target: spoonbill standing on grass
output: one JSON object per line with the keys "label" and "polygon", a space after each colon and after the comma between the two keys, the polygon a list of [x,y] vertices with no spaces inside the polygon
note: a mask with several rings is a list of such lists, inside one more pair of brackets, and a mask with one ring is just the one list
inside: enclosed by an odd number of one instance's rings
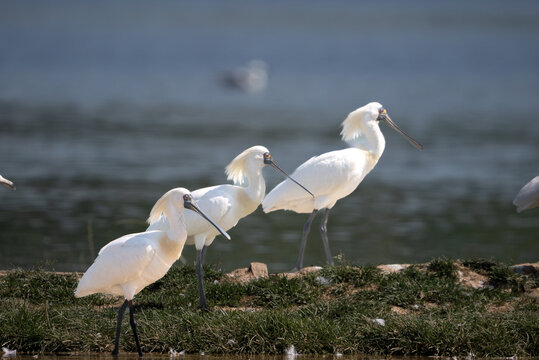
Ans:
{"label": "spoonbill standing on grass", "polygon": [[517,212],[519,213],[525,210],[533,208],[539,205],[539,176],[536,176],[521,189],[513,201],[513,203],[517,208]]}
{"label": "spoonbill standing on grass", "polygon": [[[200,208],[223,229],[228,230],[235,226],[241,218],[245,217],[255,211],[262,201],[265,195],[265,182],[263,177],[262,170],[266,165],[270,165],[288,177],[292,183],[308,196],[314,196],[307,189],[293,179],[274,162],[268,149],[263,146],[253,146],[240,153],[226,168],[227,179],[233,181],[234,185],[226,184],[203,188],[196,190],[191,193]],[[215,229],[202,221],[191,212],[187,210],[184,215],[184,219],[188,235],[186,245],[195,245],[197,252],[197,260],[196,264],[200,303],[200,308],[207,309],[207,304],[203,281],[202,265],[207,249],[213,242],[218,233]],[[147,230],[162,229],[167,229],[167,219],[163,219],[152,224]]]}
{"label": "spoonbill standing on grass", "polygon": [[12,181],[9,180],[5,178],[0,175],[0,183],[11,189],[15,190],[16,189]]}
{"label": "spoonbill standing on grass", "polygon": [[374,167],[383,153],[385,146],[385,139],[379,127],[379,122],[383,121],[404,136],[413,145],[422,151],[423,146],[403,132],[391,119],[380,103],[372,102],[350,113],[342,124],[341,138],[350,144],[350,148],[330,152],[313,157],[298,167],[291,175],[314,193],[314,197],[306,196],[304,192],[300,191],[287,180],[280,183],[267,195],[262,204],[265,213],[277,210],[290,210],[300,213],[311,213],[304,226],[298,260],[292,269],[302,269],[305,246],[312,222],[318,211],[324,209],[320,230],[328,263],[333,264],[327,236],[327,223],[330,209],[334,206],[337,201],[353,192],[363,179]]}
{"label": "spoonbill standing on grass", "polygon": [[174,262],[180,257],[187,237],[187,233],[184,222],[185,209],[190,209],[204,218],[226,237],[230,238],[228,234],[203,213],[196,205],[187,189],[183,188],[176,188],[167,192],[156,202],[151,211],[148,222],[152,223],[158,220],[162,215],[170,220],[166,231],[156,230],[126,235],[111,242],[102,248],[94,262],[82,277],[75,292],[75,297],[81,297],[96,293],[104,293],[119,296],[124,296],[125,300],[118,313],[115,346],[112,354],[117,356],[119,349],[119,342],[122,318],[127,307],[129,307],[130,321],[139,355],[143,356],[134,318],[134,309],[132,301],[135,295],[148,285],[153,283],[165,275]]}

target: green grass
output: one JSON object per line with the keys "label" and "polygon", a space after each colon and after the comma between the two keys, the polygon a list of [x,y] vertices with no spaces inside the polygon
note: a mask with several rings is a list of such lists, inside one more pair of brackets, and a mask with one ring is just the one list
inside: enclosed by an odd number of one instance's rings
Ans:
{"label": "green grass", "polygon": [[[222,272],[212,267],[205,267],[207,297],[211,308],[209,312],[198,311],[198,293],[194,267],[173,267],[165,277],[145,289],[135,297],[137,322],[144,352],[168,352],[169,348],[195,353],[202,352],[220,354],[281,354],[292,343],[300,353],[333,354],[338,352],[352,354],[465,356],[471,353],[481,357],[539,356],[539,309],[537,300],[527,294],[538,285],[537,280],[516,273],[504,264],[482,260],[457,261],[436,259],[425,265],[414,265],[398,273],[384,274],[374,266],[353,266],[345,263],[293,279],[275,275],[244,284],[228,281]],[[13,270],[0,277],[0,345],[18,349],[19,353],[56,352],[110,352],[113,346],[116,322],[116,307],[122,300],[97,294],[78,300],[72,295],[77,283],[77,274],[57,274],[39,270],[26,271]],[[488,277],[488,285],[479,290],[459,285],[457,270],[467,268]],[[124,318],[121,351],[136,351],[128,322]],[[385,326],[378,325],[373,319],[385,319]]]}

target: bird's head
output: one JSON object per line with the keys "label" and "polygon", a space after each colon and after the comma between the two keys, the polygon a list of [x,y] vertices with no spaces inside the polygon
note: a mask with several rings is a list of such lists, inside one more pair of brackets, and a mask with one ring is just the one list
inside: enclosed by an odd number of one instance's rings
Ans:
{"label": "bird's head", "polygon": [[149,224],[153,224],[158,221],[159,221],[162,215],[166,217],[171,225],[169,230],[173,233],[168,235],[172,238],[175,238],[177,234],[173,230],[178,227],[173,225],[177,224],[182,212],[186,209],[192,210],[201,216],[209,222],[225,237],[230,240],[230,236],[205,214],[197,205],[193,197],[188,189],[179,187],[170,190],[161,197],[154,205],[147,220]]}
{"label": "bird's head", "polygon": [[151,210],[149,216],[147,220],[150,225],[158,221],[161,217],[163,215],[168,218],[169,217],[175,218],[177,214],[182,212],[186,208],[185,203],[183,197],[190,194],[189,190],[179,187],[170,190],[158,199]]}
{"label": "bird's head", "polygon": [[314,196],[310,191],[291,177],[275,163],[270,152],[266,147],[259,145],[250,148],[244,151],[235,158],[226,168],[226,172],[229,180],[233,180],[234,183],[240,185],[244,183],[247,175],[247,167],[260,169],[267,165],[269,165],[280,172],[301,187],[310,194]]}
{"label": "bird's head", "polygon": [[251,163],[258,168],[262,168],[267,165],[271,162],[271,154],[269,150],[265,147],[261,145],[257,145],[250,148],[246,150],[247,154],[246,160]]}
{"label": "bird's head", "polygon": [[406,138],[411,144],[420,150],[422,150],[423,146],[408,135],[395,124],[389,116],[387,111],[379,102],[371,102],[350,113],[347,118],[343,121],[341,135],[343,140],[349,142],[358,139],[363,133],[365,128],[374,125],[377,127],[379,122],[384,122]]}
{"label": "bird's head", "polygon": [[381,121],[386,123],[396,131],[406,138],[413,146],[420,150],[422,150],[424,146],[412,138],[408,135],[395,124],[389,116],[386,109],[381,106],[381,104],[377,104],[380,105],[380,106],[378,110],[378,114],[376,118],[377,121]]}
{"label": "bird's head", "polygon": [[271,166],[284,175],[303,189],[307,192],[312,196],[314,197],[314,194],[289,175],[276,164],[273,160],[271,155],[269,151],[263,154],[263,161],[265,165],[269,165]]}
{"label": "bird's head", "polygon": [[227,179],[232,181],[236,184],[241,185],[246,181],[247,169],[250,168],[261,168],[265,166],[264,158],[264,154],[270,152],[265,146],[256,145],[245,150],[234,158],[227,166],[225,170],[227,175]]}
{"label": "bird's head", "polygon": [[341,135],[343,140],[348,142],[353,141],[361,137],[364,132],[364,129],[368,126],[376,125],[377,127],[378,122],[377,120],[380,113],[380,109],[383,109],[382,105],[377,102],[371,102],[351,112],[342,123],[342,128]]}
{"label": "bird's head", "polygon": [[230,235],[225,231],[205,214],[197,205],[190,192],[189,192],[182,194],[183,208],[191,210],[195,212],[201,216],[211,224],[224,236],[229,240],[231,239]]}

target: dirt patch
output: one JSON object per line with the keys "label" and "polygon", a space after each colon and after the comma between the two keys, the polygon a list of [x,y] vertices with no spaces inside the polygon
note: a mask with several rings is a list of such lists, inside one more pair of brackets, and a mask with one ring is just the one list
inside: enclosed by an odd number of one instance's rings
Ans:
{"label": "dirt patch", "polygon": [[506,304],[498,306],[495,305],[487,306],[487,311],[495,313],[507,313],[513,311],[514,308],[512,304]]}
{"label": "dirt patch", "polygon": [[307,274],[317,272],[323,269],[319,266],[310,266],[308,267],[302,268],[302,269],[296,272],[290,272],[280,273],[277,275],[290,279],[303,276]]}
{"label": "dirt patch", "polygon": [[384,274],[387,274],[399,272],[409,267],[412,264],[388,264],[386,265],[378,265],[377,268],[381,270]]}
{"label": "dirt patch", "polygon": [[484,287],[488,283],[488,278],[485,276],[477,273],[472,270],[461,265],[457,265],[457,269],[458,281],[461,285],[474,288],[475,289],[479,289]]}
{"label": "dirt patch", "polygon": [[225,274],[225,281],[236,282],[241,283],[245,283],[262,278],[269,278],[268,271],[266,264],[257,262],[252,262],[248,268],[243,268],[237,269],[229,273]]}
{"label": "dirt patch", "polygon": [[364,291],[375,291],[379,288],[377,284],[367,284],[367,285],[357,288],[356,288],[351,292],[354,293]]}
{"label": "dirt patch", "polygon": [[438,304],[431,302],[425,302],[421,305],[424,307],[428,309],[438,308]]}
{"label": "dirt patch", "polygon": [[528,289],[524,294],[529,297],[533,299],[538,302],[539,302],[539,288],[535,288],[528,291]]}
{"label": "dirt patch", "polygon": [[391,312],[392,312],[399,315],[404,315],[409,313],[409,310],[398,306],[392,306],[391,308]]}

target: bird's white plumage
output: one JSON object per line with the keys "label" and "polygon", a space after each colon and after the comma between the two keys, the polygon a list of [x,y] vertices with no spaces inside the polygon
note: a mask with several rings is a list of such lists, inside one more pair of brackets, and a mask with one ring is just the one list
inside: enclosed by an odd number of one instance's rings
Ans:
{"label": "bird's white plumage", "polygon": [[[235,226],[240,219],[255,211],[262,201],[265,194],[265,182],[261,171],[268,163],[278,167],[272,161],[268,149],[262,146],[254,146],[237,155],[225,169],[229,180],[233,180],[235,184],[226,184],[199,189],[191,193],[199,208],[204,212],[220,227],[226,231]],[[203,222],[192,212],[188,210],[184,212],[184,220],[188,233],[186,244],[195,245],[197,252],[197,278],[199,287],[200,305],[203,309],[207,307],[205,292],[203,282],[203,275],[202,266],[205,250],[214,240],[218,232]],[[166,231],[168,227],[168,219],[160,219],[150,225],[148,230],[159,230]]]}
{"label": "bird's white plumage", "polygon": [[521,212],[525,210],[530,209],[534,207],[539,206],[539,176],[536,176],[522,188],[514,199],[513,203],[517,208],[517,212]]}
{"label": "bird's white plumage", "polygon": [[338,200],[352,193],[377,163],[385,148],[385,139],[379,127],[379,121],[383,121],[400,133],[418,149],[422,150],[423,146],[404,133],[391,119],[380,103],[372,102],[351,112],[342,123],[341,138],[352,146],[348,149],[333,151],[311,158],[296,169],[291,176],[311,192],[313,196],[308,196],[306,192],[299,191],[288,179],[280,183],[267,195],[262,203],[263,209],[266,213],[277,210],[290,210],[300,213],[312,213],[304,225],[298,260],[293,268],[302,269],[304,252],[312,221],[319,210],[324,209],[320,229],[325,252],[328,263],[333,264],[327,233],[327,223],[330,210]]}
{"label": "bird's white plumage", "polygon": [[[199,189],[193,192],[193,197],[198,203],[200,208],[208,214],[219,225],[226,231],[236,226],[240,219],[252,213],[258,206],[261,202],[252,199],[247,196],[243,187],[225,184],[208,188]],[[215,228],[209,228],[191,211],[185,213],[185,221],[188,227],[188,236],[186,244],[191,245],[199,241],[197,249],[201,247],[202,238],[205,245],[210,245],[214,238],[219,234]],[[196,235],[200,235],[199,240]]]}
{"label": "bird's white plumage", "polygon": [[75,295],[81,297],[95,293],[104,293],[119,296],[123,296],[129,301],[145,287],[163,277],[174,262],[163,258],[158,245],[167,235],[161,231],[146,232],[126,235],[111,242],[103,248],[90,268],[86,271],[77,288]]}
{"label": "bird's white plumage", "polygon": [[277,210],[290,210],[300,213],[310,213],[315,209],[332,208],[337,200],[350,194],[359,184],[376,163],[377,159],[363,150],[355,148],[349,148],[330,152],[311,158],[296,169],[291,176],[302,184],[315,194],[314,198],[288,179],[280,183],[267,195],[262,204],[265,213]]}
{"label": "bird's white plumage", "polygon": [[290,210],[300,213],[306,213],[311,212],[315,209],[332,208],[338,200],[350,194],[374,167],[382,154],[385,146],[385,141],[376,120],[381,104],[374,102],[366,105],[350,113],[343,122],[342,139],[356,145],[347,149],[329,152],[312,158],[301,165],[293,172],[291,176],[308,188],[316,196],[312,197],[305,192],[300,191],[287,179],[276,186],[266,197],[262,203],[265,213],[277,210]]}
{"label": "bird's white plumage", "polygon": [[[264,165],[263,153],[269,153],[268,149],[263,146],[253,146],[240,153],[227,167],[228,178],[234,181],[234,185],[226,184],[203,188],[190,192],[199,208],[223,229],[227,231],[236,225],[240,219],[255,211],[262,201],[265,193],[265,183],[262,173]],[[198,250],[210,245],[219,233],[214,227],[207,223],[192,211],[186,210],[184,214],[184,220],[188,232],[187,245],[195,245]],[[150,225],[149,230],[159,229],[163,230],[168,228],[168,221],[164,218]]]}
{"label": "bird's white plumage", "polygon": [[155,230],[126,235],[114,240],[102,248],[94,262],[82,277],[75,292],[75,297],[81,297],[96,293],[104,293],[114,295],[123,296],[128,300],[132,300],[134,296],[146,286],[156,281],[165,275],[171,266],[180,256],[184,246],[187,234],[183,220],[183,195],[188,194],[188,189],[178,188],[169,191],[158,200],[151,211],[150,218],[159,218],[160,215],[171,220],[172,225],[165,230]]}

